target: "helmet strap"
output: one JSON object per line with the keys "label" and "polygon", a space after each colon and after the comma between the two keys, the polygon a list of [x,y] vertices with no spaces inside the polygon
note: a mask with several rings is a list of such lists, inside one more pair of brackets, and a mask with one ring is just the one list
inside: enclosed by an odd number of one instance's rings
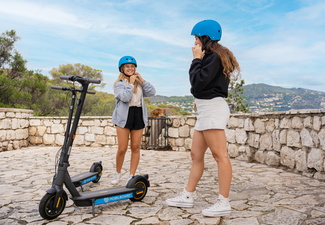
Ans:
{"label": "helmet strap", "polygon": [[125,76],[130,77],[132,76],[126,74],[123,72],[122,72]]}
{"label": "helmet strap", "polygon": [[[120,72],[127,77],[132,77],[129,75],[125,74],[122,68],[121,69],[120,67]],[[124,65],[120,66],[122,67]]]}
{"label": "helmet strap", "polygon": [[[202,46],[202,51],[204,51],[210,42],[212,42],[211,38],[206,44]],[[202,42],[202,44],[203,44],[203,43]]]}

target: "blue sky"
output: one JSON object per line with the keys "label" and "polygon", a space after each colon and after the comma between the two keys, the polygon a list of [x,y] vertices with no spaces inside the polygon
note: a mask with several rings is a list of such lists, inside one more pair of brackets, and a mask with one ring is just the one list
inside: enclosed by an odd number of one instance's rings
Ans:
{"label": "blue sky", "polygon": [[26,67],[31,70],[41,70],[42,74],[50,76],[48,71],[64,64],[82,63],[96,69],[102,70],[106,87],[101,90],[113,94],[112,86],[118,75],[117,61],[124,55],[130,55],[136,58],[138,65],[138,72],[156,87],[157,95],[176,96],[190,95],[188,76],[188,71],[192,57],[191,48],[194,42],[194,37],[190,35],[192,27],[198,22],[205,19],[216,19],[223,27],[223,35],[220,43],[228,48],[235,54],[242,68],[242,78],[247,84],[264,83],[289,88],[298,87],[321,91],[325,91],[325,1],[321,0],[216,0],[212,1],[178,0],[151,1],[147,0],[44,0],[0,0],[0,33],[14,29],[21,38],[16,44],[16,48],[28,62]]}

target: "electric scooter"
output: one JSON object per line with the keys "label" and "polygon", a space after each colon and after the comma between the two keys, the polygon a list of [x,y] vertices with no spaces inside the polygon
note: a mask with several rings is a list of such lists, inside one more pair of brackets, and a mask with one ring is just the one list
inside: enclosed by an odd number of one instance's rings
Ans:
{"label": "electric scooter", "polygon": [[[72,182],[75,186],[76,187],[81,187],[81,191],[83,191],[83,185],[90,182],[96,183],[100,180],[102,173],[103,168],[102,166],[102,162],[100,161],[98,162],[94,162],[88,171],[71,177]],[[69,114],[65,133],[64,137],[63,146],[66,146],[68,142],[71,125],[74,111],[75,109],[75,103],[77,95],[78,89],[73,88],[63,87],[51,86],[52,89],[56,89],[66,91],[70,91],[71,93],[71,101],[69,109]],[[90,94],[95,94],[95,92],[93,91],[88,90],[87,93]],[[61,148],[59,151],[63,150]]]}
{"label": "electric scooter", "polygon": [[[70,88],[70,91],[80,92],[79,99],[77,102],[77,109],[74,115],[73,124],[67,122],[67,134],[66,132],[67,141],[62,145],[60,156],[56,164],[56,173],[53,178],[52,187],[45,192],[47,192],[40,201],[39,208],[39,213],[44,219],[51,220],[57,218],[64,210],[68,196],[63,187],[64,185],[71,195],[70,198],[76,206],[92,206],[92,212],[95,216],[94,207],[97,205],[121,200],[125,199],[129,199],[132,201],[141,201],[146,195],[147,191],[150,186],[148,174],[134,176],[127,182],[126,186],[109,188],[95,191],[79,192],[68,171],[69,163],[69,159],[72,149],[73,142],[76,136],[76,132],[81,113],[86,96],[87,93],[93,94],[96,92],[88,90],[89,85],[92,83],[98,84],[102,81],[95,79],[87,78],[76,76],[60,76],[61,79],[80,83],[81,87],[80,89]],[[54,89],[67,90],[67,87],[54,87]],[[72,121],[72,113],[70,116]]]}

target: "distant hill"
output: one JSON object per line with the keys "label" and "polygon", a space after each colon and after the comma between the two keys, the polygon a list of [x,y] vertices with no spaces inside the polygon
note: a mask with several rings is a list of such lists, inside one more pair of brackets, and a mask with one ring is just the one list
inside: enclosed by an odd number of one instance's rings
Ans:
{"label": "distant hill", "polygon": [[294,109],[316,109],[325,108],[325,92],[311,90],[307,89],[299,88],[285,88],[259,83],[261,84],[252,84],[243,86],[244,92],[244,97],[245,101],[249,103],[249,107],[251,111],[286,111]]}
{"label": "distant hill", "polygon": [[[249,103],[249,109],[253,112],[270,111],[286,111],[294,109],[318,109],[325,108],[325,92],[311,90],[307,89],[299,88],[284,88],[260,83],[258,84],[252,84],[243,86],[244,92],[244,98],[245,102]],[[169,97],[157,95],[149,98],[152,103],[157,105],[160,104],[171,104],[181,106],[183,106],[184,110],[188,110],[189,104],[193,103],[193,96],[173,96]]]}

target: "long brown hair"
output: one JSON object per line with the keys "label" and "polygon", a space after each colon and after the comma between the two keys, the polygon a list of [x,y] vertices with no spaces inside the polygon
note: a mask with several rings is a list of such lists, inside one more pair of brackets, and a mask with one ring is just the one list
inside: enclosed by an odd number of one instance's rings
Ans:
{"label": "long brown hair", "polygon": [[223,73],[230,79],[235,76],[240,74],[240,67],[238,62],[236,58],[232,52],[227,48],[218,43],[218,41],[212,41],[209,37],[205,35],[200,38],[201,41],[203,46],[205,46],[205,49],[206,53],[215,52],[220,58],[223,68]]}

